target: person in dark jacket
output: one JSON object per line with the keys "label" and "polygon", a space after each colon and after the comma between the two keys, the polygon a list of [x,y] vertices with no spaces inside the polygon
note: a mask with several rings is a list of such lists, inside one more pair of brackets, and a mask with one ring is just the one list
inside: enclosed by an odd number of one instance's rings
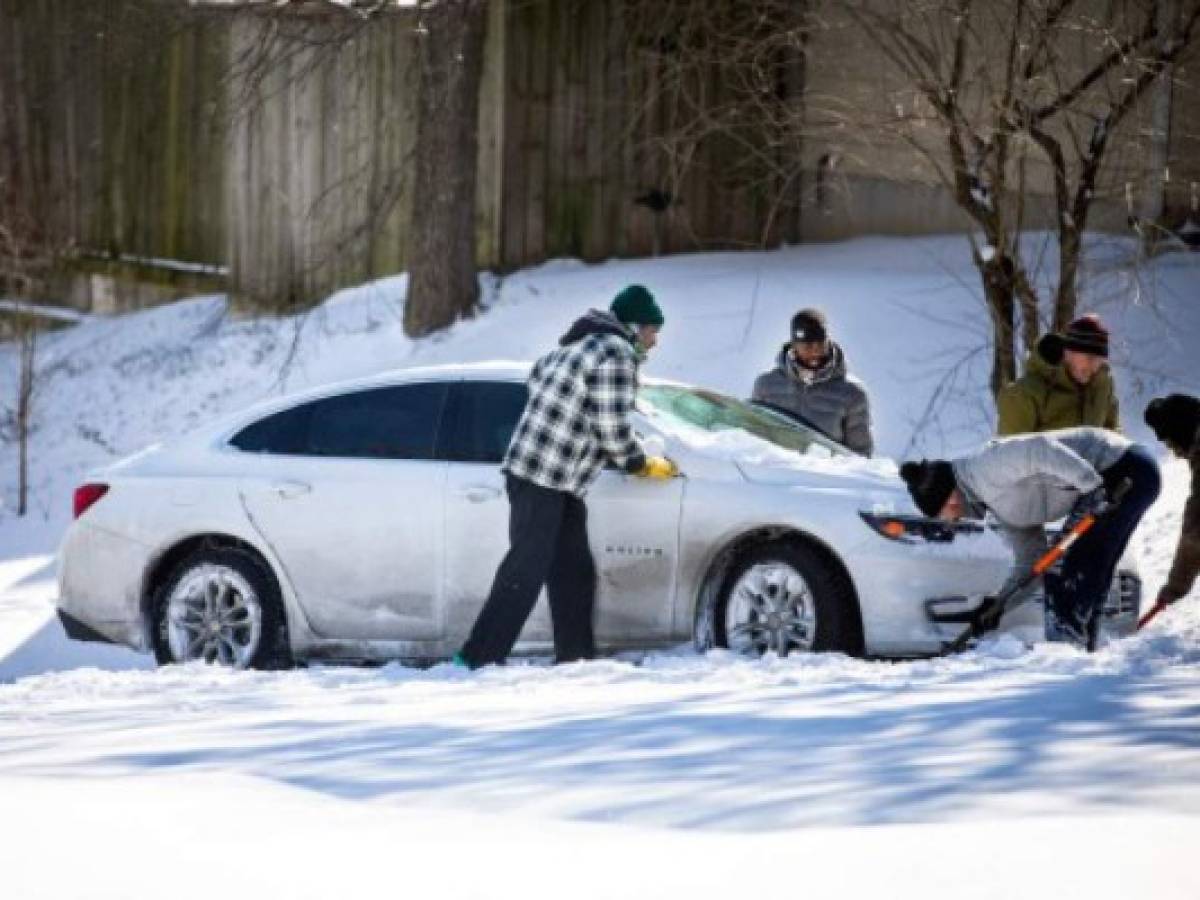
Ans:
{"label": "person in dark jacket", "polygon": [[639,362],[654,345],[665,317],[648,289],[636,284],[618,293],[609,311],[591,310],[571,326],[556,349],[537,360],[528,379],[529,397],[502,463],[510,506],[510,548],[498,568],[488,598],[454,662],[472,668],[503,661],[511,651],[542,589],[547,589],[557,663],[594,657],[593,615],[597,573],[588,540],[584,494],[607,462],[632,474],[664,480],[679,474],[671,460],[646,455],[633,432],[630,418],[636,398]]}
{"label": "person in dark jacket", "polygon": [[848,373],[844,354],[840,346],[829,338],[825,314],[818,309],[803,309],[792,318],[790,339],[779,352],[775,367],[759,376],[753,385],[752,400],[785,409],[799,416],[836,441],[864,456],[872,455],[874,445],[871,429],[869,397],[865,387],[859,379]]}
{"label": "person in dark jacket", "polygon": [[1166,583],[1158,594],[1157,603],[1166,606],[1178,601],[1190,592],[1200,571],[1200,399],[1182,394],[1174,394],[1151,401],[1144,413],[1145,422],[1176,456],[1189,460],[1191,471],[1190,495],[1185,505],[1180,537]]}
{"label": "person in dark jacket", "polygon": [[1110,368],[1107,362],[1109,351],[1109,332],[1097,315],[1089,314],[1076,319],[1063,332],[1046,334],[1028,358],[1023,376],[1003,388],[997,398],[998,419],[997,433],[1002,436],[1074,427],[1098,427],[1120,431],[1119,409]]}
{"label": "person in dark jacket", "polygon": [[1061,572],[1043,577],[1046,600],[1046,635],[1050,640],[1068,640],[1091,649],[1115,568],[1139,521],[1157,497],[1162,485],[1157,464],[1147,449],[1110,430],[1092,428],[1074,428],[994,440],[975,454],[953,461],[905,462],[900,471],[917,506],[925,515],[953,521],[965,516],[981,519],[988,511],[996,518],[1014,551],[1014,567],[1005,588],[1017,582],[1047,550],[1044,525],[1065,517],[1099,509],[1105,504],[1108,493],[1127,478],[1130,487],[1118,506],[1078,539],[1062,561]]}

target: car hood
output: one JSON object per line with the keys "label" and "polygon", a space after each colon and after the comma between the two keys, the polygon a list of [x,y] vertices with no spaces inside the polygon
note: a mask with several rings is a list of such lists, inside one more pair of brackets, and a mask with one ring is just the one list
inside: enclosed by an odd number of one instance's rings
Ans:
{"label": "car hood", "polygon": [[898,475],[895,465],[889,460],[870,460],[857,457],[813,458],[798,455],[796,460],[789,464],[748,460],[734,460],[734,464],[746,480],[758,484],[792,487],[857,495],[863,497],[863,509],[882,507],[894,513],[917,513],[902,479]]}

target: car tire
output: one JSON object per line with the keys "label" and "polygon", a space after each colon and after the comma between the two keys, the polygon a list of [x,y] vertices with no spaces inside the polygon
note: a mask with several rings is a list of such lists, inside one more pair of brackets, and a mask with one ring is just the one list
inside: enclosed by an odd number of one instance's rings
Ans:
{"label": "car tire", "polygon": [[861,657],[864,648],[860,614],[854,590],[846,575],[822,553],[799,541],[773,541],[751,549],[732,565],[715,594],[708,624],[711,634],[707,645],[726,648],[748,655],[762,655],[771,650],[781,656],[799,652],[838,652]]}
{"label": "car tire", "polygon": [[278,583],[266,565],[254,554],[238,547],[208,547],[195,551],[178,564],[156,590],[152,603],[152,645],[157,662],[161,665],[202,660],[232,667],[266,670],[289,668],[293,664],[287,633],[286,621]]}

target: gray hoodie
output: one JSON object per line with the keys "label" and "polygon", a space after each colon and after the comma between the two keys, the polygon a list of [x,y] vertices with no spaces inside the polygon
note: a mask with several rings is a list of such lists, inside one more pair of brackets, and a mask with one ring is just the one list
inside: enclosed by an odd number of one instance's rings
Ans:
{"label": "gray hoodie", "polygon": [[756,378],[752,394],[753,400],[789,410],[811,423],[827,435],[857,453],[870,457],[873,451],[868,394],[862,381],[847,373],[844,355],[839,345],[830,341],[831,353],[826,363],[806,380],[790,353],[790,344],[785,344],[776,359],[776,367]]}
{"label": "gray hoodie", "polygon": [[995,439],[973,455],[952,461],[957,484],[974,513],[981,516],[984,508],[995,516],[1014,551],[1015,563],[1009,583],[1024,575],[1047,549],[1043,526],[1066,516],[1080,497],[1103,484],[1101,473],[1115,464],[1131,445],[1130,441],[1118,433],[1099,428],[1081,427]]}

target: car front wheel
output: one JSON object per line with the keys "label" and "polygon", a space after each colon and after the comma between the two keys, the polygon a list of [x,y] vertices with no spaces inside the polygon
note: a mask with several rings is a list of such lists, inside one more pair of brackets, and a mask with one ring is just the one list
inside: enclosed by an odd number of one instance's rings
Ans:
{"label": "car front wheel", "polygon": [[863,643],[856,598],[844,575],[822,556],[802,543],[774,542],[752,550],[731,568],[716,598],[712,620],[713,644],[745,655],[760,656],[770,651],[782,656],[792,653],[830,651],[862,655]]}
{"label": "car front wheel", "polygon": [[154,653],[159,664],[201,661],[237,668],[276,669],[290,664],[282,607],[278,587],[272,575],[254,555],[236,548],[203,549],[187,557],[162,584],[154,601]]}

